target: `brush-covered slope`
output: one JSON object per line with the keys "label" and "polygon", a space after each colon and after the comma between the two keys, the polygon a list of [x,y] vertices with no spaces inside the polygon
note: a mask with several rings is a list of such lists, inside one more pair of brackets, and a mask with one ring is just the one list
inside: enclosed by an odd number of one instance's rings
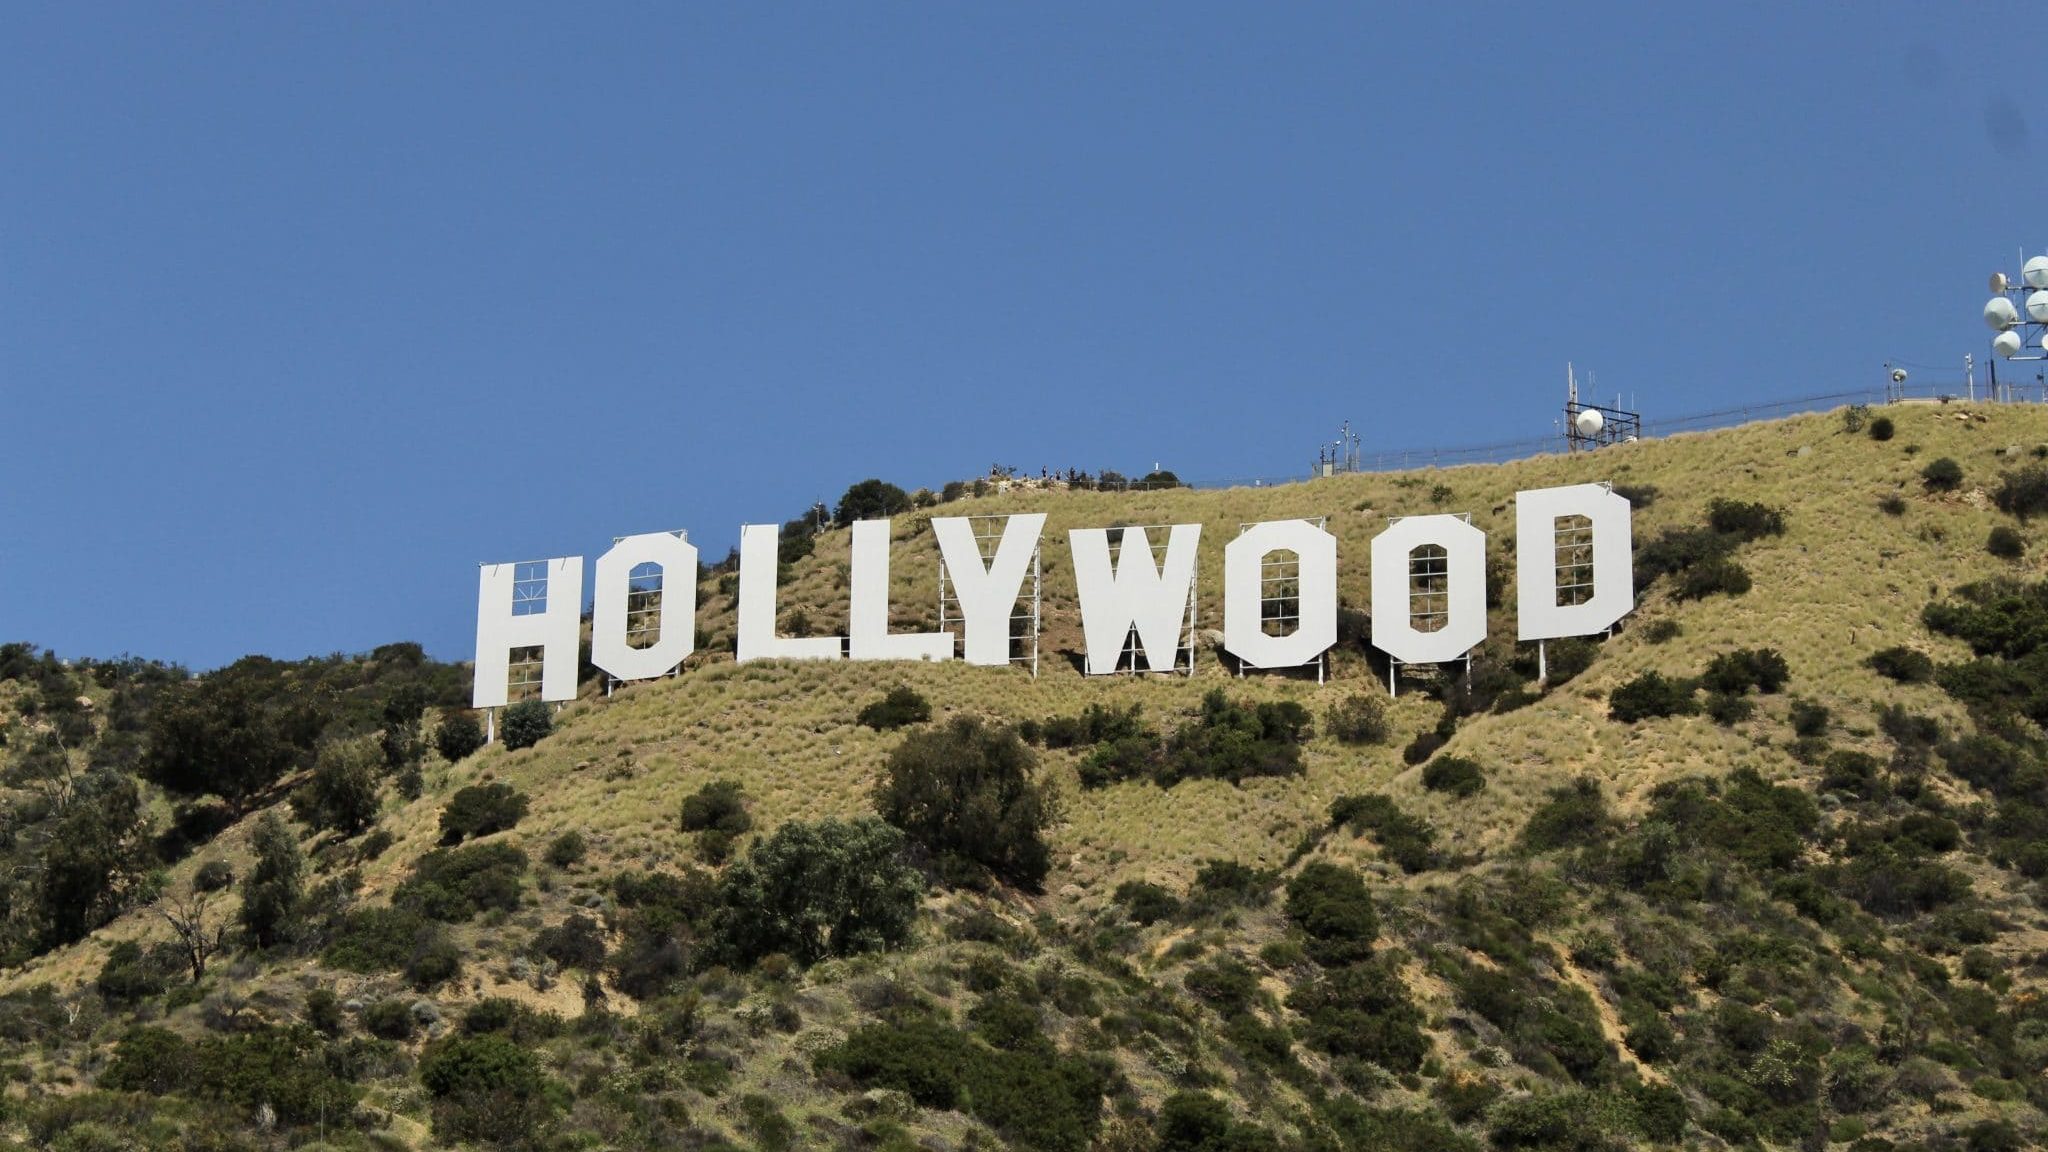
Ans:
{"label": "brush-covered slope", "polygon": [[[1046,512],[1041,670],[838,663],[733,665],[731,577],[714,572],[699,590],[704,651],[681,676],[604,693],[594,681],[534,747],[423,759],[411,780],[376,778],[371,822],[349,836],[286,824],[311,859],[286,931],[265,948],[236,928],[262,817],[309,773],[238,796],[227,828],[133,884],[86,940],[32,950],[0,975],[0,1033],[13,1045],[0,1136],[33,1147],[422,1147],[469,1142],[538,1147],[1233,1148],[2028,1147],[2048,1133],[2048,935],[2043,935],[2048,775],[2029,658],[2048,609],[2025,593],[1923,620],[1967,584],[2041,581],[2041,530],[1995,507],[2048,443],[2048,410],[1950,405],[1893,407],[1888,441],[1836,413],[1497,466],[1339,477],[1267,489],[1133,493],[1010,491],[897,516],[891,580],[898,628],[937,626],[935,515]],[[1511,586],[1468,682],[1415,669],[1387,702],[1383,665],[1347,632],[1327,678],[1235,674],[1205,646],[1194,676],[1083,677],[1067,529],[1201,522],[1200,628],[1219,628],[1223,546],[1245,522],[1327,516],[1347,604],[1365,608],[1369,542],[1392,515],[1465,511],[1511,561],[1516,490],[1604,479],[1634,499],[1639,580],[1665,564],[1615,636],[1556,655],[1584,665],[1539,686],[1515,643]],[[975,720],[1053,796],[1042,882],[986,875],[913,835],[905,853],[929,883],[907,937],[888,931],[814,962],[734,942],[866,866],[813,844],[813,870],[774,874],[777,830],[868,816],[908,741],[940,749],[960,718]],[[51,717],[22,679],[7,682],[12,844],[48,831],[52,773],[20,767]],[[844,632],[847,534],[831,531],[785,574],[781,610],[816,633]],[[202,866],[237,876],[198,916],[226,933],[202,980],[164,966]],[[525,801],[510,826],[435,857],[450,800],[477,784],[505,785]],[[684,801],[716,780],[735,783],[744,817],[722,832],[682,830]],[[927,701],[931,719],[880,731],[856,717],[895,687]],[[885,886],[862,891],[840,926],[884,924]],[[1763,506],[1733,535],[1708,528],[1714,500]],[[163,826],[189,801],[143,782],[137,800]],[[29,860],[7,914],[34,915]],[[1986,552],[1994,528],[2018,535],[2017,559]],[[73,748],[80,781],[118,771]]]}

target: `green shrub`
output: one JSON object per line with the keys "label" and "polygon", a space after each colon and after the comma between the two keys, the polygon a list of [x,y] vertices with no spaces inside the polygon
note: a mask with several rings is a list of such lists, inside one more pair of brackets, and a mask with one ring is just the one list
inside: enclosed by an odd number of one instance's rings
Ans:
{"label": "green shrub", "polygon": [[1205,861],[1199,866],[1189,894],[1190,903],[1206,910],[1228,907],[1250,907],[1264,904],[1273,881],[1270,875],[1235,861],[1212,859]]}
{"label": "green shrub", "polygon": [[909,494],[899,487],[876,478],[870,478],[851,485],[840,498],[833,516],[835,525],[844,528],[859,520],[886,519],[912,510],[913,503]]}
{"label": "green shrub", "polygon": [[865,818],[849,822],[828,819],[813,824],[791,821],[753,843],[745,857],[729,866],[720,880],[714,934],[718,952],[745,965],[772,953],[784,953],[801,962],[897,947],[908,938],[924,887],[922,877],[902,859],[904,835],[880,820]]}
{"label": "green shrub", "polygon": [[534,746],[552,733],[554,709],[549,703],[537,700],[528,700],[515,703],[505,709],[502,724],[502,739],[507,750],[518,750]]}
{"label": "green shrub", "polygon": [[434,1135],[438,1141],[452,1143],[467,1140],[493,1143],[530,1140],[542,1134],[551,1118],[546,1079],[531,1049],[504,1034],[493,1032],[477,1035],[457,1033],[429,1045],[419,1061],[419,1078],[434,1098]]}
{"label": "green shrub", "polygon": [[1350,694],[1331,707],[1326,719],[1326,729],[1331,737],[1343,743],[1357,745],[1381,744],[1390,736],[1391,728],[1384,700],[1375,693],[1358,692]]}
{"label": "green shrub", "polygon": [[1959,488],[1963,480],[1963,471],[1959,463],[1949,457],[1942,457],[1931,462],[1924,467],[1921,474],[1923,485],[1929,492],[1950,492]]}
{"label": "green shrub", "polygon": [[113,1058],[98,1078],[98,1086],[104,1089],[143,1092],[158,1096],[189,1090],[192,1078],[192,1048],[184,1038],[168,1029],[152,1026],[140,1026],[130,1030],[116,1045]]}
{"label": "green shrub", "polygon": [[1719,725],[1728,727],[1746,720],[1752,716],[1754,709],[1752,702],[1746,697],[1718,691],[1707,694],[1704,709],[1709,718]]}
{"label": "green shrub", "polygon": [[1313,861],[1288,882],[1285,912],[1288,921],[1308,937],[1307,951],[1311,958],[1327,966],[1347,964],[1367,958],[1380,929],[1373,901],[1357,871],[1321,861]]}
{"label": "green shrub", "polygon": [[726,779],[707,782],[683,801],[680,814],[680,826],[685,833],[715,831],[731,836],[741,835],[752,829],[753,821],[747,810],[743,789],[738,782]]}
{"label": "green shrub", "polygon": [[857,722],[877,731],[893,730],[929,720],[931,715],[930,705],[923,696],[910,687],[900,685],[891,689],[882,700],[871,702],[859,710]]}
{"label": "green shrub", "polygon": [[315,829],[330,829],[345,837],[353,837],[375,823],[381,803],[380,788],[385,756],[372,736],[345,740],[330,740],[321,746],[308,782],[292,794],[291,805],[295,816]]}
{"label": "green shrub", "polygon": [[1165,758],[1155,778],[1164,787],[1187,778],[1221,778],[1235,783],[1251,777],[1300,775],[1304,770],[1300,752],[1301,744],[1312,735],[1312,720],[1306,709],[1292,701],[1249,703],[1231,700],[1219,687],[1206,693],[1198,717],[1179,727],[1168,742]]}
{"label": "green shrub", "polygon": [[231,1105],[243,1115],[254,1115],[259,1108],[269,1106],[281,1126],[294,1129],[352,1115],[356,1091],[328,1067],[325,1040],[310,1028],[295,1026],[286,1028],[270,1028],[203,1040],[194,1047],[191,1075],[194,1095]]}
{"label": "green shrub", "polygon": [[338,1036],[343,1030],[345,1023],[339,996],[331,988],[314,988],[307,993],[304,1010],[306,1024],[326,1036]]}
{"label": "green shrub", "polygon": [[420,936],[403,969],[405,976],[416,988],[427,990],[453,979],[461,972],[462,951],[444,930],[432,929]]}
{"label": "green shrub", "polygon": [[1992,556],[2003,559],[2016,560],[2022,558],[2025,552],[2025,541],[2019,532],[2009,526],[2000,525],[1993,528],[1987,537],[1986,550]]}
{"label": "green shrub", "polygon": [[588,848],[586,839],[580,831],[572,829],[557,836],[549,844],[546,851],[546,860],[557,868],[570,868],[586,859]]}
{"label": "green shrub", "polygon": [[1545,645],[1544,664],[1547,685],[1552,688],[1568,683],[1589,668],[1600,652],[1599,641],[1584,637],[1566,637],[1547,641]]}
{"label": "green shrub", "polygon": [[1759,503],[1734,501],[1716,497],[1710,504],[1708,516],[1709,526],[1714,532],[1745,542],[1768,536],[1782,535],[1785,530],[1783,511]]}
{"label": "green shrub", "polygon": [[240,919],[243,930],[254,945],[264,949],[287,941],[299,928],[305,862],[296,837],[275,812],[266,813],[255,832],[256,863],[243,881]]}
{"label": "green shrub", "polygon": [[1485,788],[1485,775],[1480,765],[1471,759],[1455,756],[1438,756],[1423,768],[1422,783],[1427,790],[1447,793],[1462,799],[1475,795]]}
{"label": "green shrub", "polygon": [[1396,1073],[1415,1072],[1428,1052],[1428,1040],[1421,1031],[1424,1015],[1410,999],[1393,958],[1383,957],[1369,962],[1348,965],[1325,972],[1297,988],[1287,999],[1287,1006],[1304,1017],[1303,1039],[1312,1047],[1335,1056],[1358,1058]]}
{"label": "green shrub", "polygon": [[1699,600],[1718,593],[1733,596],[1745,595],[1753,586],[1749,573],[1742,565],[1729,558],[1719,558],[1706,561],[1686,571],[1674,594],[1681,600]]}
{"label": "green shrub", "polygon": [[1883,495],[1879,500],[1879,507],[1881,511],[1890,516],[1897,517],[1903,516],[1907,510],[1908,506],[1903,496],[1895,492]]}
{"label": "green shrub", "polygon": [[1740,649],[1718,654],[1710,660],[1703,677],[1703,683],[1711,691],[1729,695],[1739,695],[1753,690],[1766,694],[1774,694],[1781,691],[1789,679],[1789,668],[1783,656],[1774,649]]}
{"label": "green shrub", "polygon": [[1845,432],[1853,435],[1863,431],[1867,424],[1870,414],[1868,405],[1860,403],[1843,408],[1843,424]]}
{"label": "green shrub", "polygon": [[520,884],[529,862],[524,852],[509,843],[495,842],[432,850],[415,862],[410,875],[393,893],[393,903],[433,920],[463,922],[488,909],[516,910],[519,904]]}
{"label": "green shrub", "polygon": [[164,992],[169,985],[172,972],[149,955],[133,940],[115,942],[96,976],[95,987],[101,997],[113,1004],[131,1005]]}
{"label": "green shrub", "polygon": [[913,733],[891,752],[873,798],[878,813],[936,859],[943,875],[972,882],[985,873],[1029,891],[1038,891],[1051,865],[1050,850],[1042,834],[1058,815],[1057,797],[1050,783],[1034,781],[1035,757],[1011,729],[986,727],[976,718],[959,717],[942,729]]}
{"label": "green shrub", "polygon": [[1418,873],[1435,867],[1438,862],[1435,846],[1435,829],[1426,821],[1403,812],[1389,796],[1373,794],[1341,797],[1331,805],[1332,826],[1347,826],[1354,835],[1368,832],[1387,858],[1397,863],[1407,873]]}
{"label": "green shrub", "polygon": [[1181,902],[1162,886],[1144,881],[1125,881],[1118,886],[1114,894],[1115,901],[1124,906],[1130,918],[1141,925],[1174,918],[1181,911]]}
{"label": "green shrub", "polygon": [[1831,720],[1830,710],[1824,705],[1808,700],[1795,700],[1791,703],[1789,717],[1794,734],[1801,737],[1821,737],[1827,733]]}
{"label": "green shrub", "polygon": [[222,890],[232,885],[234,878],[233,870],[226,860],[214,859],[202,863],[194,874],[193,885],[195,892],[209,892]]}
{"label": "green shrub", "polygon": [[2048,467],[2029,465],[2018,470],[2003,474],[1998,488],[1994,494],[1994,503],[1999,510],[2016,517],[2024,522],[2032,516],[2048,510]]}
{"label": "green shrub", "polygon": [[484,743],[484,731],[473,713],[465,710],[451,713],[445,716],[437,727],[434,738],[436,750],[449,762],[457,762],[480,749]]}
{"label": "green shrub", "polygon": [[1545,802],[1532,813],[1522,832],[1522,844],[1530,851],[1540,852],[1596,842],[1612,825],[1597,782],[1583,776],[1570,784],[1551,790]]}
{"label": "green shrub", "polygon": [[604,931],[597,921],[581,912],[569,914],[562,924],[543,929],[535,935],[531,948],[533,953],[551,960],[564,969],[574,968],[593,972],[602,968],[606,957],[606,945]]}
{"label": "green shrub", "polygon": [[398,907],[366,907],[353,910],[344,918],[321,957],[328,967],[366,974],[402,970],[433,926],[414,910]]}
{"label": "green shrub", "polygon": [[443,809],[439,821],[442,845],[454,845],[466,838],[477,838],[514,828],[527,812],[528,801],[524,794],[501,781],[487,784],[468,786],[458,790]]}
{"label": "green shrub", "polygon": [[401,1041],[409,1040],[415,1032],[416,1022],[410,1002],[393,998],[378,1001],[363,1008],[359,1017],[362,1027],[371,1034],[383,1039]]}
{"label": "green shrub", "polygon": [[1895,433],[1895,427],[1893,422],[1889,417],[1879,416],[1870,421],[1868,428],[1868,435],[1873,441],[1884,442],[1891,440]]}
{"label": "green shrub", "polygon": [[1922,651],[1902,646],[1892,646],[1873,653],[1866,660],[1867,665],[1885,677],[1901,684],[1924,683],[1933,679],[1935,669],[1932,659]]}
{"label": "green shrub", "polygon": [[1671,680],[1652,670],[1644,672],[1612,692],[1609,701],[1609,718],[1624,723],[1634,723],[1645,719],[1694,714],[1698,710],[1691,685],[1683,681]]}

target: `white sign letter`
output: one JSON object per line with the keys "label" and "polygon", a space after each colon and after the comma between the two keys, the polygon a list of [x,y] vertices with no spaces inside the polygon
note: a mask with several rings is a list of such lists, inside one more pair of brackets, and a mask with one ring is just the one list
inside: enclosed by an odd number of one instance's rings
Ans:
{"label": "white sign letter", "polygon": [[954,635],[948,632],[889,635],[890,520],[861,520],[852,524],[849,647],[852,660],[886,660],[901,659],[950,660],[954,650]]}
{"label": "white sign letter", "polygon": [[[661,532],[628,536],[618,541],[595,563],[591,657],[593,663],[616,679],[626,681],[656,678],[676,668],[694,649],[698,551],[681,534]],[[628,644],[627,631],[633,570],[648,563],[660,566],[660,612],[657,642],[640,649]]]}
{"label": "white sign letter", "polygon": [[960,606],[965,628],[965,662],[974,666],[1005,666],[1010,660],[1010,617],[1046,518],[1045,514],[1016,514],[1008,517],[994,558],[984,563],[970,521],[963,517],[934,517],[931,522],[950,581]]}
{"label": "white sign letter", "polygon": [[[1069,535],[1085,637],[1087,671],[1091,674],[1114,673],[1126,638],[1135,627],[1148,668],[1156,673],[1174,670],[1194,576],[1200,524],[1171,525],[1164,563],[1156,567],[1146,528],[1134,527],[1119,529],[1072,529]],[[1121,544],[1114,571],[1109,556],[1109,531],[1121,532]]]}
{"label": "white sign letter", "polygon": [[[1402,518],[1374,539],[1371,549],[1372,644],[1400,662],[1411,664],[1447,662],[1458,658],[1485,640],[1487,625],[1485,609],[1485,534],[1458,516],[1438,514]],[[1430,632],[1416,628],[1413,617],[1411,558],[1416,549],[1431,546],[1441,550],[1442,607],[1444,614],[1440,628]]]}
{"label": "white sign letter", "polygon": [[[1518,638],[1524,641],[1596,634],[1605,630],[1634,608],[1632,557],[1632,507],[1627,499],[1596,483],[1524,491],[1517,494],[1518,584]],[[1572,516],[1584,517],[1591,527],[1591,597],[1582,603],[1563,605],[1558,603],[1558,520]]]}
{"label": "white sign letter", "polygon": [[[1310,663],[1337,641],[1337,541],[1329,532],[1303,519],[1260,523],[1249,528],[1225,546],[1225,648],[1247,666],[1262,668],[1294,667]],[[1268,553],[1285,550],[1297,556],[1299,620],[1294,632],[1284,636],[1270,636],[1262,630],[1263,560]]]}
{"label": "white sign letter", "polygon": [[[575,699],[580,635],[582,557],[568,557],[527,564],[483,565],[480,571],[472,706],[487,709],[508,703],[508,674],[512,648],[542,647],[541,699],[552,702]],[[521,567],[537,578],[544,570],[544,583],[539,579],[519,580]],[[541,610],[514,614],[520,606]]]}
{"label": "white sign letter", "polygon": [[776,585],[779,563],[779,525],[743,525],[742,530],[736,653],[738,663],[761,659],[837,659],[843,654],[839,637],[781,638],[776,635]]}

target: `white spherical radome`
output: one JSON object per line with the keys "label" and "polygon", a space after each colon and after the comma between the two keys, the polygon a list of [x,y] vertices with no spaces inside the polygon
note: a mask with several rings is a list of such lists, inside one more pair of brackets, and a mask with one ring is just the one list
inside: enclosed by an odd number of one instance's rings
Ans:
{"label": "white spherical radome", "polygon": [[2048,289],[2048,255],[2032,257],[2025,262],[2022,272],[2022,278],[2029,287],[2037,289]]}
{"label": "white spherical radome", "polygon": [[1992,341],[1992,347],[1994,352],[2003,357],[2010,358],[2018,354],[2024,345],[2019,333],[2009,330],[1999,333]]}
{"label": "white spherical radome", "polygon": [[1580,435],[1589,437],[1597,434],[1604,426],[1604,418],[1598,410],[1586,409],[1579,412],[1574,419],[1574,425]]}
{"label": "white spherical radome", "polygon": [[2019,323],[2019,312],[2010,299],[2001,296],[1992,298],[1984,306],[1983,315],[1987,326],[1997,332],[2012,328]]}

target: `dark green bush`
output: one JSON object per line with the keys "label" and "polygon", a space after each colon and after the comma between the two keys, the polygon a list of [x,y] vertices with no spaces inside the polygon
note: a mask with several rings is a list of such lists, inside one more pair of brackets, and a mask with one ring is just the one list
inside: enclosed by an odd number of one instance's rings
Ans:
{"label": "dark green bush", "polygon": [[1716,691],[1707,694],[1704,709],[1709,718],[1718,724],[1727,727],[1749,719],[1754,712],[1754,705],[1747,697]]}
{"label": "dark green bush", "polygon": [[1545,802],[1532,813],[1522,832],[1522,843],[1530,851],[1540,852],[1596,842],[1612,825],[1597,782],[1583,776],[1570,784],[1551,790]]}
{"label": "dark green bush", "polygon": [[2001,476],[2000,484],[1994,495],[1994,503],[1999,510],[2016,517],[2024,522],[2032,516],[2048,510],[2048,466],[2030,465]]}
{"label": "dark green bush", "polygon": [[305,862],[296,837],[275,811],[265,814],[255,833],[257,861],[243,881],[240,920],[248,939],[259,948],[272,947],[294,937],[299,927]]}
{"label": "dark green bush", "polygon": [[341,923],[323,954],[323,961],[330,967],[360,973],[399,971],[405,967],[425,936],[431,933],[432,925],[416,911],[399,907],[366,907],[352,910]]}
{"label": "dark green bush", "polygon": [[1235,783],[1251,777],[1299,775],[1304,769],[1300,752],[1302,743],[1312,735],[1312,719],[1306,709],[1292,701],[1250,703],[1230,700],[1220,687],[1205,694],[1199,716],[1180,726],[1169,740],[1155,779],[1163,787],[1187,778],[1221,778]]}
{"label": "dark green bush", "polygon": [[523,818],[528,808],[527,797],[504,782],[467,786],[457,791],[442,811],[439,822],[442,845],[455,845],[465,838],[476,838],[511,829]]}
{"label": "dark green bush", "polygon": [[410,909],[432,920],[463,922],[488,909],[516,910],[519,904],[520,884],[529,862],[524,852],[509,843],[494,842],[431,850],[414,863],[410,876],[393,892],[393,905]]}
{"label": "dark green bush", "polygon": [[1895,433],[1895,427],[1893,422],[1889,417],[1879,416],[1870,421],[1867,431],[1869,436],[1873,441],[1884,442],[1891,440]]}
{"label": "dark green bush", "polygon": [[355,1090],[328,1067],[324,1038],[308,1027],[295,1026],[286,1028],[270,1028],[203,1040],[194,1046],[191,1075],[194,1095],[234,1106],[241,1114],[253,1116],[260,1107],[269,1106],[281,1126],[294,1129],[353,1114]]}
{"label": "dark green bush", "polygon": [[401,1041],[410,1039],[415,1032],[416,1022],[410,1002],[396,998],[381,1000],[364,1007],[359,1017],[362,1027],[371,1034],[383,1039]]}
{"label": "dark green bush", "polygon": [[1460,798],[1468,798],[1485,789],[1485,775],[1480,765],[1471,759],[1455,756],[1439,756],[1425,765],[1422,775],[1423,786],[1430,791],[1445,792]]}
{"label": "dark green bush", "polygon": [[192,1047],[184,1038],[168,1029],[152,1026],[141,1026],[130,1030],[116,1045],[112,1060],[98,1078],[98,1085],[104,1089],[144,1092],[154,1096],[189,1090],[192,1079]]}
{"label": "dark green bush", "polygon": [[1932,680],[1935,671],[1932,659],[1923,652],[1903,646],[1892,646],[1873,653],[1866,660],[1867,665],[1880,674],[1899,683],[1923,683]]}
{"label": "dark green bush", "polygon": [[305,1022],[317,1031],[328,1036],[339,1036],[345,1025],[340,998],[331,988],[314,988],[307,993],[304,1010]]}
{"label": "dark green bush", "polygon": [[537,700],[528,700],[515,703],[506,708],[502,720],[502,738],[506,749],[514,751],[534,746],[553,732],[553,705]]}
{"label": "dark green bush", "polygon": [[1162,886],[1144,881],[1126,881],[1118,886],[1113,896],[1116,902],[1123,905],[1133,922],[1142,924],[1171,919],[1178,915],[1181,909],[1181,902]]}
{"label": "dark green bush", "polygon": [[1710,503],[1708,518],[1710,528],[1715,532],[1746,543],[1767,536],[1782,535],[1785,530],[1783,511],[1759,503],[1735,501],[1717,498]]}
{"label": "dark green bush", "polygon": [[1907,510],[1908,506],[1903,496],[1895,492],[1883,495],[1879,500],[1879,509],[1887,515],[1895,517],[1903,516]]}
{"label": "dark green bush", "polygon": [[1232,907],[1250,907],[1264,904],[1274,881],[1270,875],[1235,861],[1212,859],[1203,862],[1198,869],[1189,894],[1189,903],[1205,910]]}
{"label": "dark green bush", "polygon": [[2025,541],[2019,532],[2009,526],[2000,525],[1993,528],[1987,536],[1986,549],[1990,555],[2003,559],[2016,560],[2021,558],[2025,551]]}
{"label": "dark green bush", "polygon": [[1375,693],[1351,693],[1330,708],[1326,721],[1326,729],[1330,736],[1345,744],[1368,745],[1383,743],[1392,732],[1384,700]]}
{"label": "dark green bush", "polygon": [[737,781],[722,779],[706,783],[683,801],[680,814],[680,826],[685,833],[715,831],[731,836],[741,835],[751,830],[753,822],[747,808],[743,789]]}
{"label": "dark green bush", "polygon": [[1929,492],[1950,492],[1959,488],[1963,480],[1963,471],[1959,463],[1949,457],[1942,457],[1931,462],[1924,467],[1921,474],[1923,485]]}
{"label": "dark green bush", "polygon": [[1357,871],[1321,861],[1309,862],[1288,884],[1285,911],[1288,921],[1308,937],[1307,951],[1311,958],[1327,966],[1343,965],[1368,958],[1379,929],[1374,903]]}
{"label": "dark green bush", "polygon": [[1733,696],[1754,690],[1766,694],[1774,694],[1782,690],[1789,678],[1789,668],[1783,656],[1774,649],[1740,649],[1718,654],[1711,659],[1702,678],[1703,685],[1711,691]]}
{"label": "dark green bush", "polygon": [[1058,815],[1057,797],[1049,782],[1034,781],[1035,757],[1011,729],[986,727],[976,718],[959,717],[942,729],[913,733],[891,752],[873,798],[878,813],[936,859],[943,875],[972,881],[983,874],[1037,892],[1052,863],[1043,832]]}
{"label": "dark green bush", "polygon": [[110,1003],[131,1005],[165,991],[174,973],[145,953],[137,942],[129,940],[114,943],[96,976],[95,987],[99,994]]}
{"label": "dark green bush", "polygon": [[436,750],[450,762],[460,761],[481,748],[484,743],[484,731],[473,713],[465,710],[447,714],[437,727],[434,738]]}
{"label": "dark green bush", "polygon": [[930,705],[923,696],[910,687],[900,685],[891,689],[882,700],[871,702],[859,710],[857,722],[877,731],[893,730],[929,720],[931,715]]}
{"label": "dark green bush", "polygon": [[602,968],[606,957],[605,935],[601,925],[590,916],[577,912],[569,915],[562,924],[543,929],[536,934],[531,947],[535,954],[552,960],[560,967],[596,971]]}
{"label": "dark green bush", "polygon": [[1654,671],[1646,671],[1612,691],[1609,701],[1609,718],[1624,723],[1634,723],[1645,719],[1694,714],[1698,709],[1691,685],[1683,681],[1671,680]]}
{"label": "dark green bush", "polygon": [[294,815],[315,829],[332,829],[344,837],[356,836],[376,821],[381,802],[380,787],[385,758],[374,738],[362,737],[328,741],[320,747],[309,781],[293,793],[291,803]]}
{"label": "dark green bush", "polygon": [[433,1115],[435,1139],[450,1143],[467,1140],[494,1143],[531,1140],[543,1134],[554,1110],[548,1099],[546,1079],[533,1052],[506,1035],[494,1032],[479,1035],[455,1034],[429,1045],[419,1061],[420,1080],[436,1100]]}
{"label": "dark green bush", "polygon": [[195,891],[209,892],[222,890],[232,885],[234,878],[233,870],[226,860],[214,859],[202,863],[194,874],[193,885]]}
{"label": "dark green bush", "polygon": [[912,510],[913,503],[908,493],[899,487],[876,478],[870,478],[851,485],[839,499],[833,518],[836,526],[844,528],[859,520],[886,519]]}
{"label": "dark green bush", "polygon": [[1791,703],[1789,717],[1793,732],[1800,737],[1820,737],[1825,735],[1829,728],[1831,720],[1830,710],[1824,705],[1808,700],[1795,700]]}
{"label": "dark green bush", "polygon": [[1686,571],[1674,594],[1681,600],[1699,600],[1718,593],[1733,596],[1743,595],[1752,588],[1752,581],[1747,569],[1732,559],[1721,558],[1707,561]]}
{"label": "dark green bush", "polygon": [[1331,825],[1348,827],[1353,834],[1368,833],[1380,847],[1384,855],[1409,873],[1418,873],[1437,866],[1434,828],[1426,821],[1403,812],[1389,796],[1372,794],[1341,797],[1331,805]]}
{"label": "dark green bush", "polygon": [[581,832],[572,829],[557,836],[550,842],[546,851],[546,858],[550,864],[560,868],[571,868],[586,858],[588,848],[586,839]]}
{"label": "dark green bush", "polygon": [[1411,1000],[1392,957],[1382,957],[1372,961],[1344,966],[1324,973],[1296,989],[1287,999],[1288,1007],[1304,1016],[1304,1040],[1311,1046],[1335,1056],[1361,1059],[1400,1074],[1418,1069],[1430,1045],[1421,1030],[1425,1015]]}
{"label": "dark green bush", "polygon": [[792,821],[753,843],[745,857],[729,866],[721,878],[714,932],[716,947],[724,956],[745,965],[772,953],[783,953],[805,964],[831,956],[883,950],[901,945],[908,937],[924,887],[922,877],[902,859],[904,835],[878,819],[866,818],[850,822],[829,819],[812,824]]}

